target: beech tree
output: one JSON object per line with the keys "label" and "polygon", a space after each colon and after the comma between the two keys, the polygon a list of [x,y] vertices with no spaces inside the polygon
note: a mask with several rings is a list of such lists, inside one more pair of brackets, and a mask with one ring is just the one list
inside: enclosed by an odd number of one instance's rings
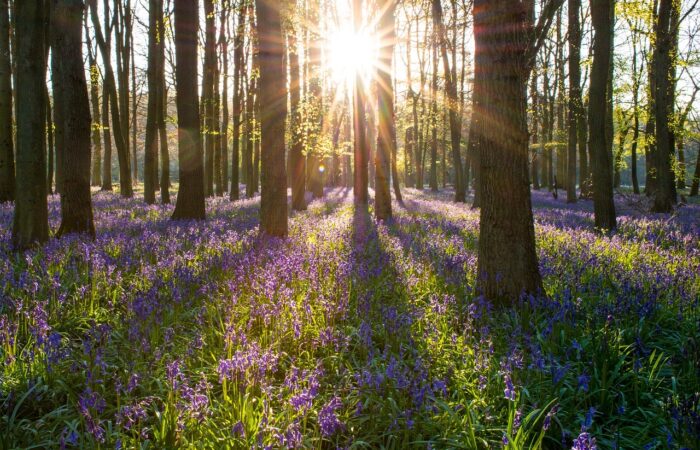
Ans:
{"label": "beech tree", "polygon": [[16,65],[16,120],[17,124],[16,139],[17,144],[16,161],[16,194],[12,236],[13,248],[21,251],[48,240],[49,235],[46,172],[46,147],[44,134],[36,131],[44,129],[46,121],[46,100],[45,93],[46,71],[45,48],[45,30],[47,18],[47,9],[45,0],[23,0],[15,3],[15,40],[17,60]]}
{"label": "beech tree", "polygon": [[82,0],[52,0],[51,17],[52,39],[52,66],[56,71],[51,75],[60,82],[61,89],[54,91],[54,104],[63,112],[56,124],[57,129],[62,131],[63,147],[58,156],[62,161],[63,172],[61,182],[61,224],[56,236],[72,233],[85,233],[94,236],[95,230],[93,219],[90,185],[91,155],[91,124],[90,107],[82,51],[82,28],[84,5]]}
{"label": "beech tree", "polygon": [[612,0],[591,0],[591,11],[592,23],[595,33],[593,48],[593,61],[589,94],[589,146],[592,156],[593,191],[595,224],[596,228],[604,230],[614,230],[616,226],[616,215],[613,194],[612,154],[612,142],[608,140],[606,125],[608,120],[607,91],[610,86],[609,82],[611,58],[611,38],[614,9]]}
{"label": "beech tree", "polygon": [[180,187],[172,220],[189,219],[205,220],[205,204],[203,154],[201,135],[197,71],[198,64],[197,49],[197,32],[199,20],[199,0],[174,0],[176,64],[175,68],[177,113],[178,117],[178,150]]}
{"label": "beech tree", "polygon": [[556,13],[564,0],[548,0],[543,7],[536,26],[531,22],[533,3],[523,3],[518,0],[476,0],[474,4],[475,57],[480,101],[473,114],[483,115],[477,128],[479,135],[479,180],[481,191],[480,229],[478,259],[478,287],[486,297],[502,303],[510,303],[523,292],[538,293],[543,289],[537,260],[528,173],[527,89],[527,83],[537,51],[540,47]]}
{"label": "beech tree", "polygon": [[260,79],[259,91],[261,114],[261,211],[261,233],[271,236],[284,237],[288,233],[287,200],[287,180],[285,160],[285,123],[287,112],[286,78],[279,75],[286,73],[284,61],[285,52],[280,13],[280,2],[275,0],[256,0],[258,38],[259,42],[259,61]]}
{"label": "beech tree", "polygon": [[12,71],[10,47],[10,29],[8,0],[0,0],[0,203],[15,200],[15,183],[14,144],[12,124]]}

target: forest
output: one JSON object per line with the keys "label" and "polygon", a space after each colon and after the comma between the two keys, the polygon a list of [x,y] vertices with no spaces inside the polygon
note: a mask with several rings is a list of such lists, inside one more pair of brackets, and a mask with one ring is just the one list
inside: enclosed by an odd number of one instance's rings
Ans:
{"label": "forest", "polygon": [[700,449],[700,0],[0,0],[0,449],[493,449]]}

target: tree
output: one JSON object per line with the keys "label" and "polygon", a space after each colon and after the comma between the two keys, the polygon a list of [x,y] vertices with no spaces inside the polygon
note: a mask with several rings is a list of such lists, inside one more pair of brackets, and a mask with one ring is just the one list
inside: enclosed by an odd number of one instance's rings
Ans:
{"label": "tree", "polygon": [[215,121],[214,114],[215,107],[214,102],[214,91],[216,64],[216,24],[214,10],[214,0],[204,0],[205,28],[205,48],[203,75],[202,90],[202,105],[204,117],[205,155],[204,184],[205,183],[206,196],[213,196],[214,174],[213,166],[214,160],[215,137],[214,124]]}
{"label": "tree", "polygon": [[144,161],[144,199],[147,204],[155,204],[155,193],[158,175],[157,161],[159,132],[158,123],[158,111],[163,102],[159,95],[160,91],[158,87],[159,79],[159,68],[160,58],[158,54],[158,40],[163,38],[158,25],[160,17],[163,13],[161,0],[149,0],[148,59],[147,77],[148,81],[148,105],[146,129]]}
{"label": "tree", "polygon": [[287,181],[285,161],[285,123],[287,111],[286,78],[279,75],[287,72],[284,66],[284,47],[279,0],[256,0],[258,22],[259,56],[259,92],[261,112],[261,219],[261,231],[264,235],[283,237],[288,234],[287,201]]}
{"label": "tree", "polygon": [[389,180],[391,176],[391,156],[395,151],[395,135],[394,98],[392,73],[395,35],[395,12],[396,4],[395,0],[381,0],[379,4],[380,16],[378,24],[381,34],[380,39],[378,79],[378,126],[377,149],[375,156],[375,214],[378,220],[386,220],[392,218],[392,207]]}
{"label": "tree", "polygon": [[536,27],[531,22],[533,4],[524,4],[517,0],[476,0],[474,4],[475,56],[475,76],[479,83],[480,100],[474,113],[480,116],[478,153],[480,161],[479,180],[481,187],[480,231],[478,257],[478,287],[487,298],[504,303],[511,302],[524,291],[537,294],[542,288],[535,247],[535,240],[528,174],[527,88],[527,84],[535,56],[551,24],[553,16],[564,0],[550,0],[544,5]]}
{"label": "tree", "polygon": [[[354,144],[354,182],[353,187],[354,199],[357,204],[364,205],[368,204],[369,195],[368,190],[368,163],[369,147],[366,135],[365,106],[364,91],[362,78],[360,73],[356,73],[355,78],[353,96],[353,122]],[[353,0],[353,20],[355,32],[359,33],[362,26],[362,0]]]}
{"label": "tree", "polygon": [[61,88],[53,93],[55,107],[60,109],[62,113],[55,126],[61,131],[64,146],[58,156],[62,159],[61,202],[61,211],[62,221],[56,236],[72,233],[86,233],[94,237],[95,232],[92,209],[90,186],[91,152],[91,122],[90,109],[82,50],[82,20],[84,9],[83,0],[52,0],[51,17],[52,49],[53,67],[58,70],[51,75],[57,79]]}
{"label": "tree", "polygon": [[610,73],[612,38],[613,17],[614,11],[613,6],[614,0],[591,0],[591,11],[592,23],[595,34],[593,46],[593,61],[591,72],[589,95],[589,147],[592,155],[593,192],[595,224],[596,228],[606,230],[614,230],[616,226],[616,215],[613,194],[612,151],[612,142],[608,140],[606,129],[607,116],[609,112],[607,106],[607,90],[610,86],[609,79]]}
{"label": "tree", "polygon": [[9,11],[8,0],[0,0],[0,203],[15,200],[15,178],[14,149],[12,123],[12,92],[11,81],[12,76],[9,35],[10,37]]}
{"label": "tree", "polygon": [[302,115],[300,106],[301,96],[301,82],[297,31],[293,25],[290,28],[288,36],[288,46],[290,70],[290,82],[289,86],[290,92],[291,122],[291,139],[289,157],[289,170],[291,177],[292,199],[292,209],[296,211],[302,211],[307,209],[305,197],[306,184],[305,176],[306,168],[305,159],[303,154]]}
{"label": "tree", "polygon": [[[463,182],[464,173],[462,167],[460,150],[461,132],[460,102],[457,93],[456,80],[453,79],[453,74],[450,68],[447,50],[448,45],[445,27],[442,18],[442,8],[440,0],[432,0],[432,10],[434,25],[437,32],[437,38],[441,51],[443,63],[450,123],[450,132],[455,182],[455,202],[466,202],[466,188]],[[456,64],[455,60],[452,64]]]}
{"label": "tree", "polygon": [[567,203],[574,203],[577,201],[576,184],[576,167],[579,115],[583,114],[583,109],[581,96],[580,81],[581,74],[580,69],[580,56],[581,34],[579,16],[580,4],[580,0],[568,0],[569,53],[569,101],[568,124],[568,155],[567,178]]}
{"label": "tree", "polygon": [[205,206],[203,158],[200,124],[197,69],[198,65],[197,48],[197,32],[199,20],[199,0],[174,0],[176,64],[175,68],[176,86],[176,97],[178,120],[178,150],[180,187],[172,220],[190,219],[205,220]]}
{"label": "tree", "polygon": [[[96,0],[89,0],[91,16],[96,39],[102,58],[105,72],[104,77],[104,95],[109,101],[111,111],[113,136],[117,149],[119,163],[120,185],[121,196],[128,198],[133,197],[133,192],[130,168],[130,157],[128,145],[128,133],[125,133],[124,118],[120,112],[120,99],[117,93],[117,87],[111,57],[111,51],[103,33],[99,18]],[[103,183],[108,183],[111,190],[111,174],[105,169],[103,176],[109,178],[109,182],[103,178]],[[111,152],[107,153],[105,148],[105,164],[109,155],[111,159]],[[111,163],[108,168],[111,172]],[[109,29],[105,30],[109,33]]]}
{"label": "tree", "polygon": [[656,212],[671,212],[676,201],[674,185],[675,181],[672,169],[671,160],[674,151],[673,138],[673,133],[670,127],[673,106],[671,73],[672,67],[672,50],[675,33],[673,29],[671,17],[674,9],[674,0],[659,0],[658,7],[658,15],[655,26],[655,48],[652,62],[654,69],[655,82],[653,87],[654,107],[656,152],[655,153],[656,182],[652,210]]}
{"label": "tree", "polygon": [[97,187],[101,186],[102,171],[101,166],[102,151],[100,105],[99,98],[99,70],[96,60],[96,48],[93,48],[93,44],[90,38],[88,25],[89,15],[85,13],[84,25],[85,36],[87,40],[88,59],[90,79],[90,99],[92,111],[92,139],[94,151],[92,158],[92,166],[91,185]]}
{"label": "tree", "polygon": [[48,240],[49,235],[46,172],[45,137],[43,133],[36,130],[44,130],[46,119],[45,79],[46,75],[45,42],[46,2],[42,0],[24,0],[15,3],[15,43],[17,47],[16,75],[16,117],[17,125],[16,140],[17,144],[16,167],[16,194],[12,236],[13,247],[17,250],[21,251]]}
{"label": "tree", "polygon": [[[235,67],[234,71],[233,104],[232,155],[231,159],[232,163],[232,171],[230,193],[230,199],[233,201],[240,199],[239,184],[239,161],[241,134],[242,95],[241,80],[246,73],[243,62],[245,22],[247,8],[243,3],[239,6],[237,27],[234,42],[234,61]],[[251,182],[246,181],[247,187]]]}

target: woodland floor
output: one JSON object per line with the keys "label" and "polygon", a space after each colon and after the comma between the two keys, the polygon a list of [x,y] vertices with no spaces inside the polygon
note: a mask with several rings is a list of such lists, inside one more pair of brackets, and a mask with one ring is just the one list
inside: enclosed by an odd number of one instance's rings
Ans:
{"label": "woodland floor", "polygon": [[[0,448],[550,448],[700,448],[700,204],[681,205],[673,215],[647,215],[643,196],[618,196],[619,230],[609,237],[594,232],[590,200],[567,206],[562,190],[557,201],[544,191],[533,193],[539,261],[548,297],[523,297],[514,308],[496,312],[474,289],[479,211],[450,202],[451,194],[407,189],[405,209],[395,204],[395,219],[377,224],[371,213],[354,209],[351,189],[333,189],[302,213],[292,213],[288,240],[261,239],[258,234],[258,198],[232,203],[225,199],[209,199],[207,222],[171,222],[172,206],[147,206],[139,199],[125,200],[109,192],[93,196],[98,239],[62,238],[21,256],[9,251],[12,205],[0,205],[0,410]],[[59,199],[49,200],[52,230],[59,224]]]}

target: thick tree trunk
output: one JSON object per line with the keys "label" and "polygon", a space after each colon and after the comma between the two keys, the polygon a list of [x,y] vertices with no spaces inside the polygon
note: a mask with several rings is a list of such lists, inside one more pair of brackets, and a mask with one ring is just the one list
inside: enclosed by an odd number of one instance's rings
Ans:
{"label": "thick tree trunk", "polygon": [[580,4],[580,0],[568,0],[569,53],[569,100],[568,123],[568,154],[567,177],[567,203],[574,203],[577,201],[576,183],[576,164],[577,152],[579,115],[583,113],[580,85],[580,56],[581,34],[579,16]]}
{"label": "thick tree trunk", "polygon": [[178,150],[180,187],[172,220],[187,219],[205,220],[205,206],[203,152],[201,139],[197,69],[197,32],[199,20],[199,0],[174,0],[176,65],[175,69],[177,110],[178,114]]}
{"label": "thick tree trunk", "polygon": [[595,225],[597,229],[612,230],[616,229],[616,216],[613,193],[612,156],[611,144],[606,137],[607,109],[607,97],[611,44],[612,15],[611,0],[591,0],[591,13],[595,36],[593,51],[593,61],[589,94],[589,149],[593,153],[592,164]]}
{"label": "thick tree trunk", "polygon": [[287,111],[286,77],[279,75],[287,73],[284,66],[284,45],[279,2],[274,0],[256,0],[258,22],[260,82],[259,92],[261,111],[261,133],[262,143],[261,166],[261,231],[264,235],[283,237],[288,234],[287,200],[287,181],[285,159],[285,123]]}
{"label": "thick tree trunk", "polygon": [[0,0],[0,203],[15,200],[15,169],[12,118],[12,71],[10,51],[10,38],[9,9],[8,0]]}
{"label": "thick tree trunk", "polygon": [[61,212],[62,220],[57,236],[72,233],[86,233],[94,237],[95,231],[93,219],[90,185],[91,149],[91,123],[90,108],[82,52],[82,28],[83,6],[82,0],[52,0],[52,57],[55,62],[52,66],[57,70],[51,75],[58,79],[61,89],[53,92],[56,109],[62,111],[62,118],[56,125],[63,137],[63,147],[59,155],[62,160],[63,173],[61,183]]}
{"label": "thick tree trunk", "polygon": [[[161,175],[159,186],[161,193],[161,202],[164,204],[170,204],[170,166],[169,147],[166,120],[168,100],[165,77],[165,35],[166,33],[165,20],[162,13],[157,18],[157,25],[159,30],[162,30],[161,34],[162,38],[157,41],[157,51],[159,58],[157,80],[157,88],[160,101],[158,105],[157,118],[157,123],[159,131],[160,151]],[[163,11],[163,0],[158,0],[159,4],[159,9]]]}
{"label": "thick tree trunk", "polygon": [[392,207],[389,181],[391,174],[391,156],[395,149],[394,131],[395,126],[393,81],[392,76],[394,44],[395,11],[396,5],[395,0],[381,0],[378,6],[381,13],[379,20],[379,27],[385,34],[380,41],[378,79],[377,87],[378,95],[378,125],[377,148],[375,154],[375,215],[378,220],[389,220],[392,216]]}
{"label": "thick tree trunk", "polygon": [[674,175],[672,169],[671,160],[674,150],[672,144],[672,132],[670,125],[672,106],[674,99],[670,97],[671,89],[671,81],[669,77],[671,70],[671,50],[673,43],[673,33],[670,22],[674,0],[659,0],[659,6],[655,34],[655,47],[653,60],[655,79],[654,92],[654,113],[656,129],[656,156],[655,154],[656,182],[654,200],[652,208],[653,212],[671,212],[676,201],[674,190]]}
{"label": "thick tree trunk", "polygon": [[700,145],[697,153],[696,160],[695,169],[692,181],[691,189],[689,195],[692,196],[697,196],[700,186]]}
{"label": "thick tree trunk", "polygon": [[480,107],[474,112],[489,120],[482,120],[480,128],[480,168],[481,200],[478,266],[478,288],[488,298],[503,304],[511,304],[522,292],[539,293],[543,289],[535,248],[535,237],[528,176],[528,134],[526,117],[527,103],[526,92],[530,69],[528,54],[536,45],[528,39],[527,7],[518,0],[475,0],[475,48],[479,51],[476,70],[483,77]]}
{"label": "thick tree trunk", "polygon": [[16,139],[17,144],[16,167],[16,194],[12,236],[13,247],[17,250],[21,251],[48,240],[49,236],[46,173],[45,135],[37,130],[43,130],[46,123],[45,88],[46,67],[45,54],[45,35],[46,9],[44,0],[23,0],[15,3],[16,24],[14,41],[17,48],[16,77],[16,120],[17,124]]}

